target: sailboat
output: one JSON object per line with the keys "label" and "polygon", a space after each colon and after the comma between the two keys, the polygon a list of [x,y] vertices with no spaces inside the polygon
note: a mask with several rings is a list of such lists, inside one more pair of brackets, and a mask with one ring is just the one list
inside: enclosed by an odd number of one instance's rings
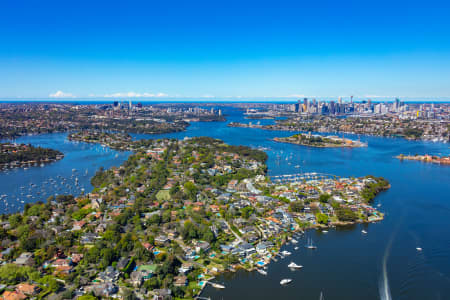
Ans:
{"label": "sailboat", "polygon": [[317,249],[317,248],[313,243],[311,238],[308,238],[308,242],[306,246],[304,246],[308,249]]}
{"label": "sailboat", "polygon": [[324,300],[323,291],[322,293],[321,291],[319,300]]}

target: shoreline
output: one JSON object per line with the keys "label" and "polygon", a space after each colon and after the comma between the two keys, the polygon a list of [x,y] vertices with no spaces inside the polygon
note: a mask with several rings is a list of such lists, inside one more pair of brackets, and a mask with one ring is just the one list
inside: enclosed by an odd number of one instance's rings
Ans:
{"label": "shoreline", "polygon": [[450,156],[445,157],[445,156],[440,157],[426,154],[424,155],[413,155],[415,156],[409,155],[405,155],[401,154],[397,156],[394,157],[401,161],[405,160],[418,161],[426,163],[432,163],[442,165],[450,165]]}
{"label": "shoreline", "polygon": [[2,164],[0,166],[0,171],[5,170],[3,171],[19,168],[37,167],[41,166],[42,168],[42,164],[47,165],[60,160],[64,158],[64,154],[54,159],[48,159],[36,161],[32,161],[20,162],[16,163],[13,167],[10,163]]}
{"label": "shoreline", "polygon": [[316,145],[304,143],[294,142],[296,141],[285,140],[283,140],[287,138],[282,138],[276,137],[270,140],[280,143],[287,143],[295,145],[310,147],[319,148],[358,148],[367,147],[367,144],[356,145],[350,144],[331,144],[327,143],[324,145]]}
{"label": "shoreline", "polygon": [[[298,218],[295,218],[298,226],[290,231],[283,233],[280,240],[274,240],[275,246],[268,253],[266,257],[259,259],[265,264],[260,267],[268,265],[273,261],[277,261],[280,254],[282,247],[289,243],[296,234],[304,234],[306,229],[318,229],[329,228],[339,226],[346,226],[359,223],[370,223],[382,220],[382,218],[375,221],[369,221],[365,222],[360,220],[357,220],[353,222],[340,222],[334,223],[332,222],[327,225],[321,225],[317,224],[305,227],[303,227],[297,222],[299,222]],[[257,265],[258,261],[255,261],[248,267],[244,265],[240,265],[235,267],[235,269],[243,269],[248,272],[252,272],[260,268]],[[80,140],[81,142],[94,143],[98,144],[103,145],[102,142],[93,140],[89,141]],[[217,274],[221,275],[227,272],[228,268],[224,269],[214,273],[209,274]],[[206,282],[195,296],[201,295],[207,283]],[[215,277],[203,280],[203,281],[208,282],[214,279]],[[115,149],[110,145],[106,144],[103,146]],[[136,149],[130,149],[130,151],[136,151]]]}
{"label": "shoreline", "polygon": [[[408,141],[413,141],[420,142],[418,141],[426,142],[441,143],[448,144],[449,142],[445,140],[434,141],[430,137],[429,139],[425,138],[415,138],[393,134],[388,135],[365,133],[360,133],[352,131],[341,130],[337,131],[331,131],[313,130],[313,132],[326,133],[336,133],[351,134],[355,135],[375,137],[388,138],[397,138],[402,139]],[[307,131],[298,128],[286,127],[274,125],[261,125],[241,123],[232,122],[226,125],[229,127],[242,128],[259,129],[273,131],[300,132],[305,132]]]}

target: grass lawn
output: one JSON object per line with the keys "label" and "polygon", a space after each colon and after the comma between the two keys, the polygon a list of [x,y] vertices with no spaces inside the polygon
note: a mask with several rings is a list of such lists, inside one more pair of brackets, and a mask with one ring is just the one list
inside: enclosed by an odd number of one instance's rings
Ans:
{"label": "grass lawn", "polygon": [[169,190],[161,190],[157,193],[156,197],[158,201],[166,201],[171,199],[170,195]]}

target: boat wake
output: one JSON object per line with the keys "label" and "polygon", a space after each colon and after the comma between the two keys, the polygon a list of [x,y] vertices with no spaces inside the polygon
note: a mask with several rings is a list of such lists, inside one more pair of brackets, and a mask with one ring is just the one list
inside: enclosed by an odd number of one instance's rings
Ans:
{"label": "boat wake", "polygon": [[393,243],[394,234],[393,234],[386,248],[382,262],[382,275],[379,282],[379,289],[380,299],[383,300],[392,300],[389,284],[388,276],[387,271],[387,261],[391,251],[392,241]]}
{"label": "boat wake", "polygon": [[392,233],[387,245],[385,251],[382,261],[382,273],[379,282],[379,291],[380,299],[383,300],[392,300],[391,291],[390,291],[388,275],[387,268],[387,262],[390,255],[393,242],[401,223],[404,218],[404,214],[402,214],[396,227]]}

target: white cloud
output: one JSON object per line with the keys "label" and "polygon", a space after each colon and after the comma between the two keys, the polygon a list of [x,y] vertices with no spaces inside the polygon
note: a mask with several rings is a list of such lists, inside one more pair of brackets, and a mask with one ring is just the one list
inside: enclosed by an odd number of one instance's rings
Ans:
{"label": "white cloud", "polygon": [[[263,98],[304,98],[308,96],[301,94],[292,94],[290,95],[284,95],[268,96],[263,96]],[[257,98],[259,97],[254,97]]]}
{"label": "white cloud", "polygon": [[128,93],[119,93],[105,94],[104,97],[109,98],[118,98],[122,97],[133,98],[151,98],[168,97],[168,95],[164,93],[159,93],[153,94],[155,93],[150,93],[144,92],[146,93],[126,92]]}
{"label": "white cloud", "polygon": [[287,98],[304,98],[307,96],[303,94],[291,94],[293,95],[284,96]]}
{"label": "white cloud", "polygon": [[60,90],[52,94],[49,94],[49,97],[52,98],[75,98],[75,96],[74,95],[70,93],[66,93],[62,91],[60,91]]}

